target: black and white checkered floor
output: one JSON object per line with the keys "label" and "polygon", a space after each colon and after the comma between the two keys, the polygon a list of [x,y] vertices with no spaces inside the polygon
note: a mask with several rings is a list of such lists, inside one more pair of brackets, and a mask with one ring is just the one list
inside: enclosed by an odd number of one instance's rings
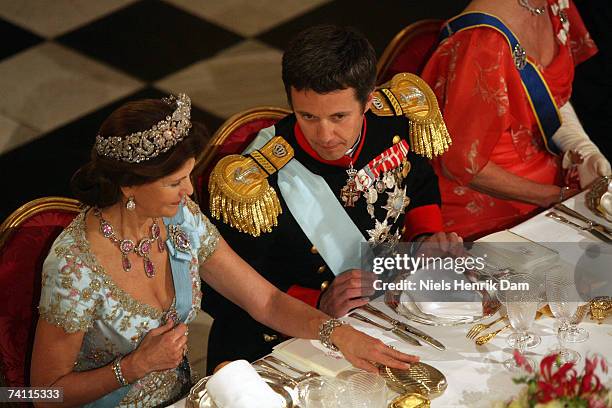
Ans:
{"label": "black and white checkered floor", "polygon": [[193,100],[195,118],[204,121],[212,132],[230,115],[244,109],[260,105],[286,106],[280,74],[281,52],[293,34],[308,26],[320,23],[333,23],[356,26],[369,38],[379,54],[398,31],[411,22],[425,18],[447,18],[461,10],[468,1],[432,0],[428,1],[402,0],[217,0],[0,0],[0,36],[3,40],[0,50],[0,169],[3,197],[0,206],[0,220],[20,205],[36,197],[55,195],[70,196],[68,182],[72,173],[87,160],[96,131],[104,118],[123,101],[145,97],[160,97],[167,93],[187,92]]}

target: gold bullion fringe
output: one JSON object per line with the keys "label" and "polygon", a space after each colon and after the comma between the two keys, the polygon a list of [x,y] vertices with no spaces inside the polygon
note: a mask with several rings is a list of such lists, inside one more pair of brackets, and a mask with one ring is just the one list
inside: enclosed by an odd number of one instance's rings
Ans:
{"label": "gold bullion fringe", "polygon": [[218,220],[222,219],[223,222],[240,231],[257,237],[263,232],[271,232],[272,228],[278,225],[278,215],[283,212],[275,190],[271,187],[265,179],[258,181],[263,184],[260,193],[246,197],[238,194],[226,184],[214,169],[209,180],[210,206],[211,215]]}
{"label": "gold bullion fringe", "polygon": [[409,133],[411,142],[411,146],[414,152],[429,159],[441,155],[447,151],[452,143],[452,141],[441,114],[438,109],[438,114],[432,119],[426,119],[424,120],[416,115],[407,115],[409,120]]}

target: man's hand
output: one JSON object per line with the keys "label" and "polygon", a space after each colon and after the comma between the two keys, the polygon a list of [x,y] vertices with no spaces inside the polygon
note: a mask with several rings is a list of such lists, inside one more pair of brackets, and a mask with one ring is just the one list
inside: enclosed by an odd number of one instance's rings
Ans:
{"label": "man's hand", "polygon": [[417,254],[422,254],[426,256],[440,256],[444,255],[463,256],[465,253],[463,246],[463,240],[457,233],[453,232],[448,233],[446,232],[438,232],[422,240],[418,250]]}
{"label": "man's hand", "polygon": [[344,316],[351,310],[369,303],[369,296],[373,295],[375,291],[373,283],[377,276],[373,273],[355,269],[352,269],[344,272],[335,278],[326,290],[322,293],[319,304],[319,309],[331,316],[336,318]]}

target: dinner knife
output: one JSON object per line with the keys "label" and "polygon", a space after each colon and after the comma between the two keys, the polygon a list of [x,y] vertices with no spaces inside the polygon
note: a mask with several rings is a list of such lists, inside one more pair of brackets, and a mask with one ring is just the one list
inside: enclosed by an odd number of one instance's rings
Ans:
{"label": "dinner knife", "polygon": [[608,234],[612,234],[612,229],[608,228],[605,226],[594,221],[572,209],[563,204],[555,204],[554,208],[564,213],[580,220],[588,224],[595,229]]}
{"label": "dinner knife", "polygon": [[368,304],[361,307],[361,308],[369,313],[382,319],[392,324],[396,328],[409,335],[415,337],[420,340],[428,344],[437,349],[443,351],[447,349],[443,344],[426,333],[412,326],[397,320],[387,315],[383,312],[375,307]]}
{"label": "dinner knife", "polygon": [[417,346],[421,346],[420,342],[415,338],[408,335],[399,329],[394,325],[391,327],[386,327],[356,312],[353,312],[348,316],[356,319],[361,321],[372,325],[381,329],[385,331],[389,331],[397,336],[402,340],[410,344]]}
{"label": "dinner knife", "polygon": [[546,216],[562,223],[573,226],[581,230],[586,231],[590,233],[595,237],[608,244],[612,244],[612,239],[605,234],[591,226],[582,226],[552,211],[546,213]]}

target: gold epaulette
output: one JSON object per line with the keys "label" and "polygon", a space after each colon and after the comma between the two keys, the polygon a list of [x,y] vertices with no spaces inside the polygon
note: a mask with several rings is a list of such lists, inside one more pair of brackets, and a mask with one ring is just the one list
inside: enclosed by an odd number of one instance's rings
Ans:
{"label": "gold epaulette", "polygon": [[388,82],[380,86],[375,90],[371,110],[378,116],[396,116],[405,115],[409,121],[409,134],[411,149],[416,153],[430,159],[447,151],[452,142],[441,113],[435,95],[429,86],[419,77],[410,73],[398,73]]}
{"label": "gold epaulette", "polygon": [[270,232],[273,226],[277,226],[277,217],[282,211],[276,192],[268,183],[267,177],[279,170],[293,158],[294,152],[292,147],[280,136],[276,136],[260,149],[254,151],[247,156],[237,155],[230,155],[221,159],[214,168],[211,174],[209,183],[210,205],[211,215],[218,220],[222,218],[223,222],[241,231],[256,237],[263,232]]}

